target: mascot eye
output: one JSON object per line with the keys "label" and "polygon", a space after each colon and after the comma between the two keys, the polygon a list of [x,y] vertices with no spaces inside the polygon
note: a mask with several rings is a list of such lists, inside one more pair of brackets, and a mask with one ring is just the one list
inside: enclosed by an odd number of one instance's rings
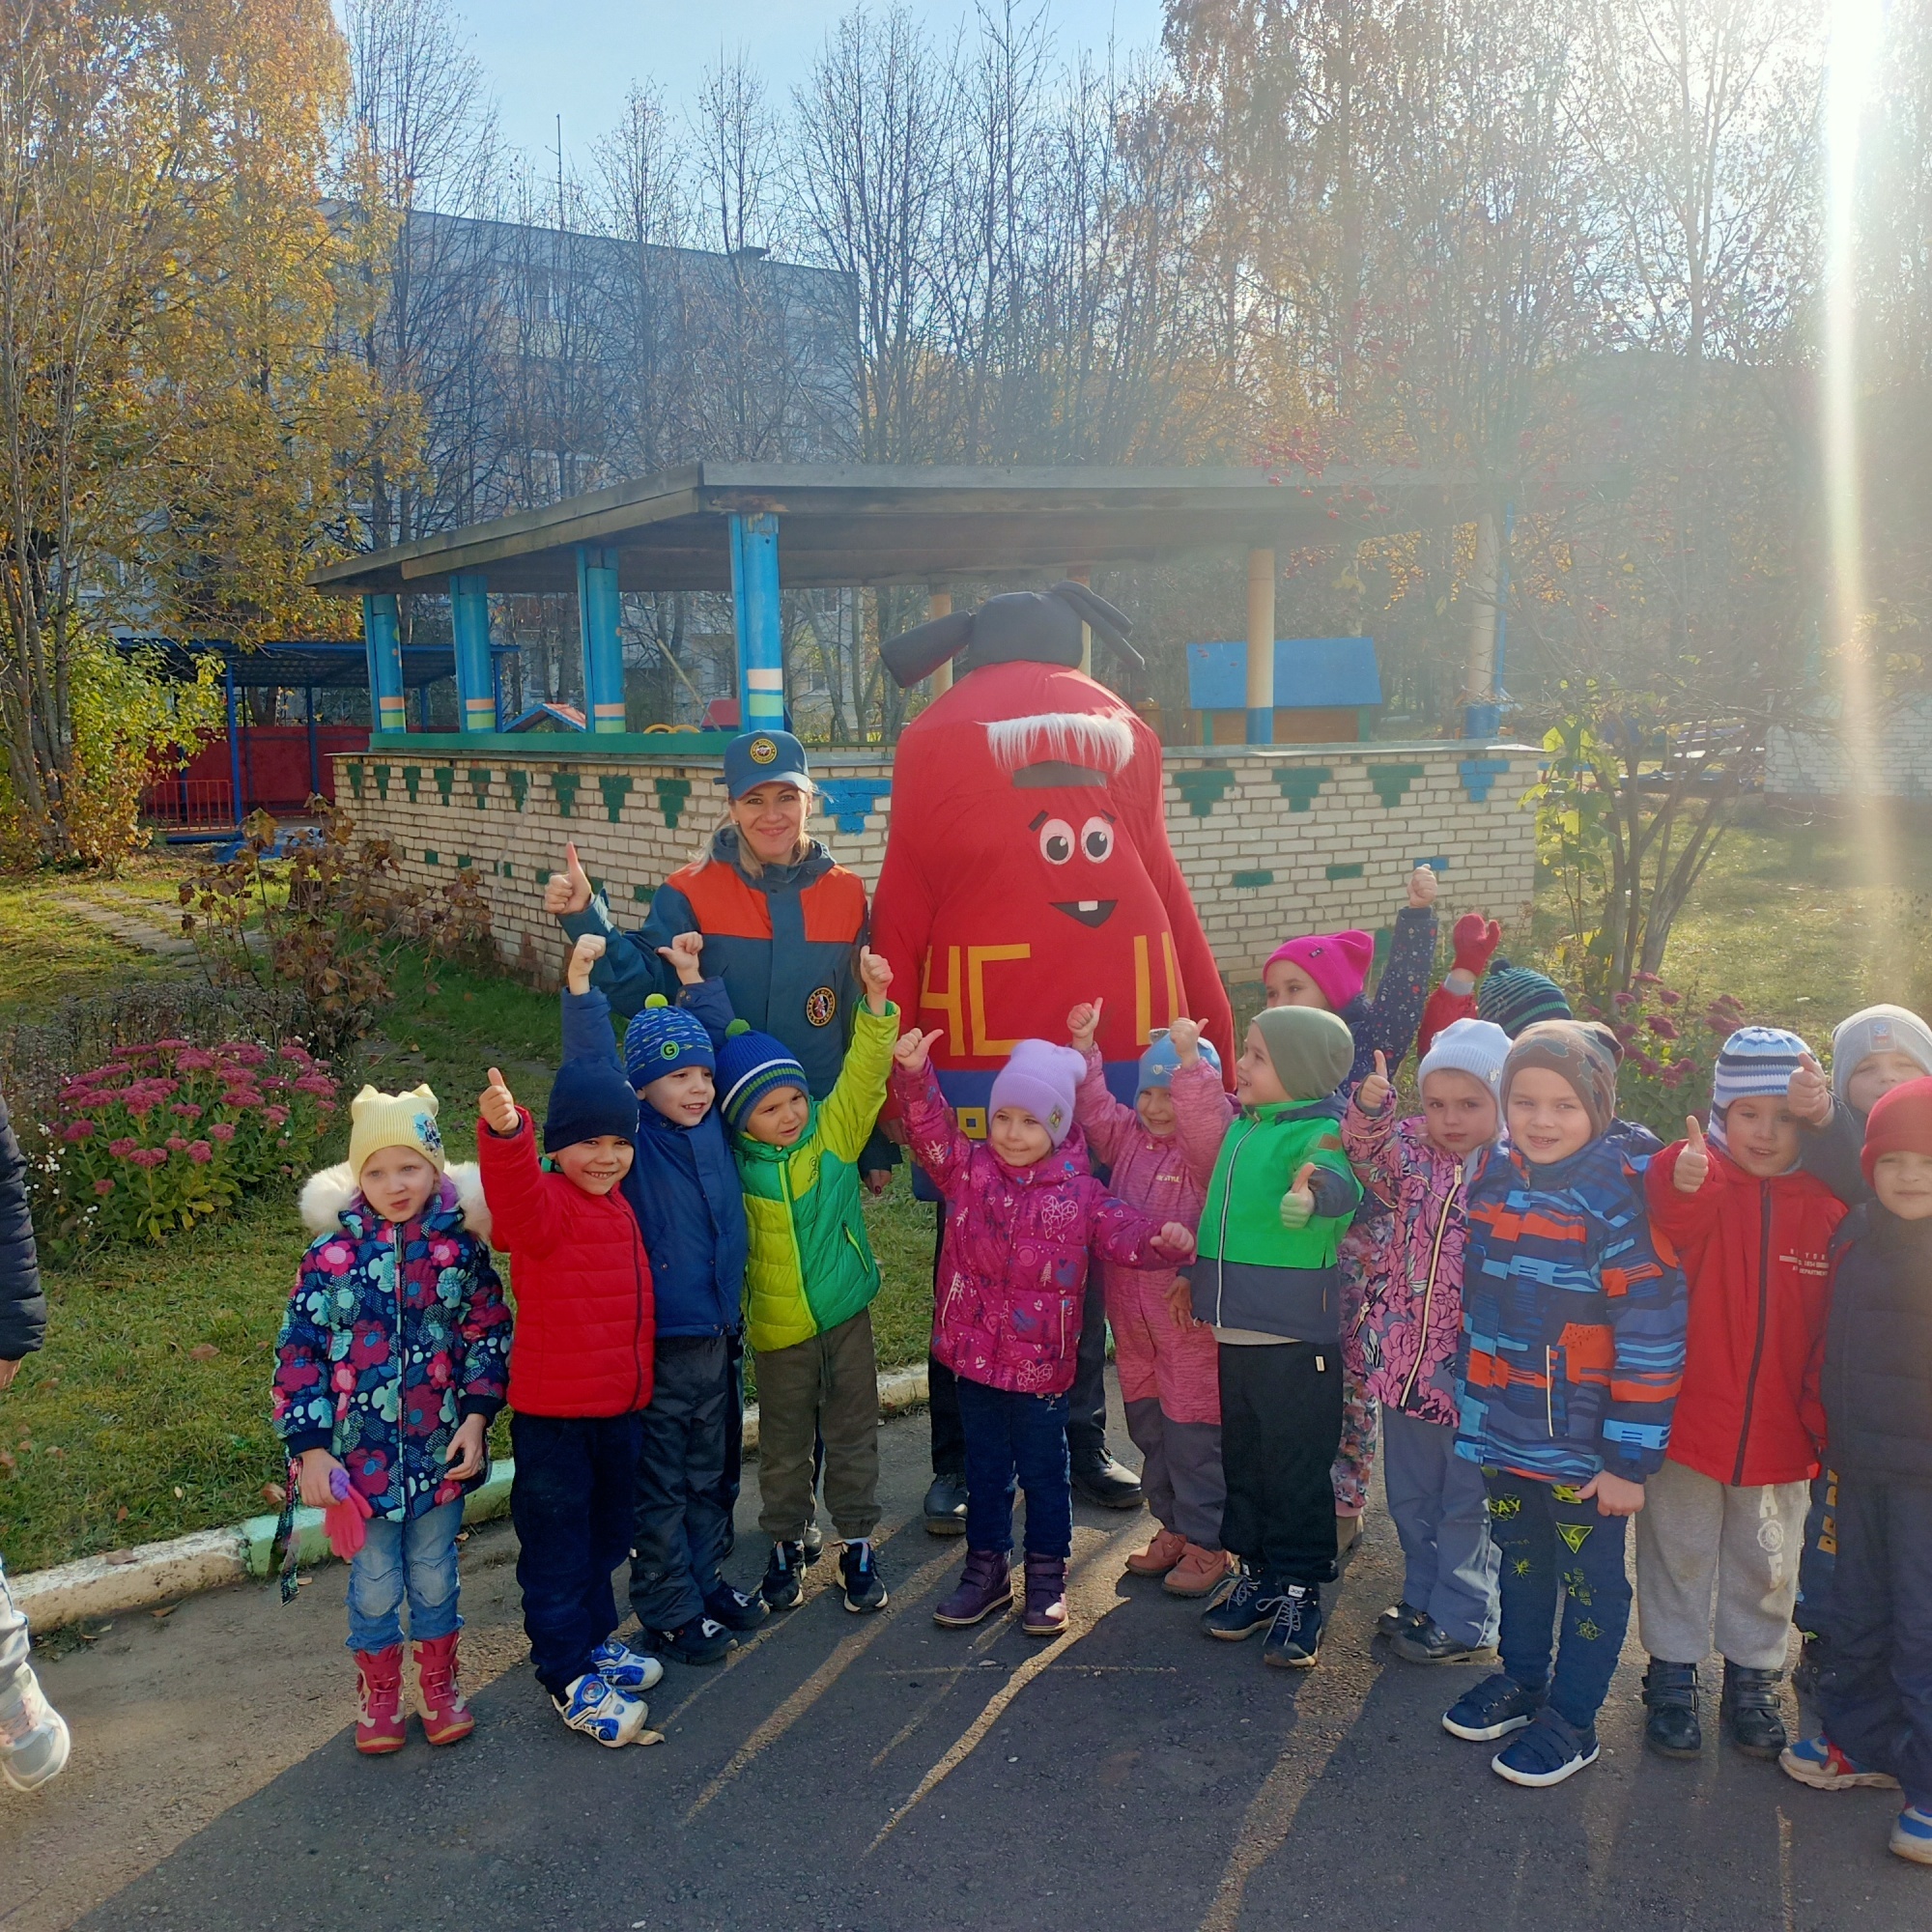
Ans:
{"label": "mascot eye", "polygon": [[1104,816],[1094,815],[1086,820],[1081,833],[1081,847],[1088,860],[1098,862],[1110,857],[1114,844],[1114,836],[1110,822]]}
{"label": "mascot eye", "polygon": [[1039,848],[1042,856],[1050,865],[1061,866],[1069,862],[1075,851],[1075,835],[1068,821],[1057,817],[1047,819],[1039,828]]}

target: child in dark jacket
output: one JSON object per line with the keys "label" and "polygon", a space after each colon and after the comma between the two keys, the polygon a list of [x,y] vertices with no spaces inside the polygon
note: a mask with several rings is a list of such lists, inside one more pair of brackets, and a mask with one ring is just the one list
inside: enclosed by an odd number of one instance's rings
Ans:
{"label": "child in dark jacket", "polygon": [[425,1732],[432,1744],[453,1744],[474,1728],[458,1676],[458,1535],[467,1489],[484,1474],[488,1424],[505,1401],[511,1321],[488,1249],[489,1225],[475,1167],[446,1170],[436,1094],[426,1086],[391,1096],[365,1086],[352,1103],[349,1158],[310,1178],[299,1198],[302,1219],[312,1233],[276,1345],[272,1416],[302,1503],[320,1510],[354,1500],[368,1518],[349,1574],[349,1641],[358,1675],[357,1750],[385,1755],[404,1747],[401,1610],[407,1599]]}
{"label": "child in dark jacket", "polygon": [[1080,1053],[1040,1040],[1021,1040],[991,1087],[987,1139],[975,1144],[961,1132],[927,1060],[939,1033],[913,1030],[897,1041],[892,1081],[913,1155],[947,1204],[932,1350],[957,1378],[966,1452],[968,1554],[959,1585],[933,1613],[944,1628],[966,1628],[1011,1606],[1011,1513],[1016,1485],[1027,1492],[1024,1630],[1032,1635],[1055,1636],[1066,1627],[1065,1568],[1071,1546],[1071,1491],[1066,1424],[1091,1256],[1130,1268],[1166,1269],[1193,1255],[1192,1232],[1179,1223],[1157,1224],[1111,1195],[1088,1170],[1084,1138],[1076,1122],[1076,1091],[1086,1067]]}
{"label": "child in dark jacket", "polygon": [[511,1259],[519,1321],[509,1367],[515,1464],[510,1509],[519,1539],[518,1577],[535,1673],[566,1725],[613,1749],[639,1738],[647,1716],[641,1693],[662,1678],[662,1664],[614,1639],[618,1616],[610,1577],[629,1545],[640,1412],[652,1398],[653,1282],[635,1216],[617,1187],[632,1160],[638,1102],[619,1070],[599,1060],[564,1061],[554,1083],[544,1127],[549,1168],[539,1163],[534,1125],[494,1068],[479,1103],[478,1151],[497,1236]]}
{"label": "child in dark jacket", "polygon": [[[1465,1256],[1458,1454],[1483,1467],[1499,1556],[1501,1672],[1479,1684],[1445,1714],[1443,1726],[1457,1737],[1489,1742],[1520,1732],[1492,1761],[1498,1775],[1519,1785],[1555,1785],[1598,1758],[1595,1721],[1614,1672],[1632,1604],[1625,1564],[1626,1520],[1644,1507],[1645,1482],[1662,1463],[1684,1362],[1686,1293],[1673,1251],[1650,1233],[1640,1163],[1658,1150],[1654,1136],[1615,1118],[1618,1043],[1605,1027],[1549,1020],[1525,1028],[1505,1061],[1501,1090],[1509,1143],[1486,1152],[1470,1184]],[[1561,1596],[1562,1631],[1551,1674],[1551,1637]]]}
{"label": "child in dark jacket", "polygon": [[[622,1182],[651,1260],[657,1319],[654,1400],[641,1415],[631,1543],[630,1603],[654,1652],[693,1665],[715,1662],[766,1614],[760,1601],[730,1586],[721,1574],[736,1480],[730,1459],[739,1388],[736,1367],[747,1244],[746,1215],[737,1172],[715,1103],[716,1048],[733,1015],[721,983],[700,975],[701,935],[689,932],[663,950],[683,990],[675,1007],[653,993],[631,1020],[624,1035],[622,1066],[639,1100],[634,1160]],[[562,1004],[565,1056],[618,1064],[608,1001],[588,976],[605,941],[589,933],[576,941]]]}
{"label": "child in dark jacket", "polygon": [[1817,1690],[1822,1732],[1785,1749],[1780,1761],[1789,1776],[1816,1788],[1902,1787],[1906,1802],[1892,1828],[1889,1850],[1910,1861],[1932,1865],[1932,1079],[1917,1079],[1890,1090],[1871,1108],[1861,1169],[1876,1199],[1851,1212],[1834,1242],[1831,1309],[1821,1367],[1829,1459],[1838,1475],[1837,1542],[1831,1644]]}
{"label": "child in dark jacket", "polygon": [[1694,1757],[1701,1747],[1696,1670],[1715,1639],[1724,1662],[1721,1718],[1739,1749],[1775,1758],[1787,1742],[1778,1703],[1806,1512],[1824,1421],[1804,1389],[1827,1316],[1830,1244],[1846,1208],[1818,1179],[1798,1169],[1801,1130],[1786,1099],[1790,1078],[1808,1050],[1798,1035],[1745,1026],[1726,1037],[1717,1061],[1708,1142],[1692,1116],[1686,1138],[1654,1157],[1644,1178],[1652,1226],[1682,1257],[1688,1291],[1687,1360],[1665,1460],[1646,1483],[1646,1504],[1636,1525],[1636,1594],[1641,1638],[1651,1660],[1645,1678],[1646,1743],[1666,1756]]}

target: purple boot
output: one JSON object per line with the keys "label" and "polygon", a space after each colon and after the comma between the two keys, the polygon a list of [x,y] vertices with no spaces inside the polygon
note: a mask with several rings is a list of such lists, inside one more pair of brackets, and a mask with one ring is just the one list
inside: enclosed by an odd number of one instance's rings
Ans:
{"label": "purple boot", "polygon": [[946,1628],[967,1628],[1011,1606],[1012,1595],[1008,1553],[1002,1551],[969,1550],[958,1586],[934,1611],[934,1622]]}
{"label": "purple boot", "polygon": [[1065,1594],[1066,1563],[1065,1558],[1041,1556],[1028,1553],[1025,1558],[1025,1603],[1021,1627],[1030,1635],[1053,1637],[1064,1633],[1068,1622]]}

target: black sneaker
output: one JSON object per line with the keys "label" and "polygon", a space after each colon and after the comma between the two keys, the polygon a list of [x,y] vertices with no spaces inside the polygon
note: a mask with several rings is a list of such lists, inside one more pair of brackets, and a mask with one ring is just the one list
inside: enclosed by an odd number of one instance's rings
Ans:
{"label": "black sneaker", "polygon": [[1283,1590],[1264,1642],[1263,1660],[1265,1664],[1300,1669],[1312,1668],[1318,1659],[1322,1628],[1322,1615],[1318,1586],[1292,1583]]}
{"label": "black sneaker", "polygon": [[963,1473],[942,1472],[935,1475],[923,1500],[923,1510],[925,1528],[929,1534],[948,1537],[964,1535],[966,1530],[967,1488]]}
{"label": "black sneaker", "polygon": [[826,1539],[822,1528],[814,1520],[806,1526],[800,1544],[804,1563],[809,1566],[816,1563],[823,1554]]}
{"label": "black sneaker", "polygon": [[867,1541],[846,1543],[840,1552],[839,1567],[846,1609],[856,1613],[875,1612],[887,1606],[889,1596],[880,1577],[872,1545]]}
{"label": "black sneaker", "polygon": [[1524,1685],[1500,1671],[1482,1681],[1454,1704],[1441,1719],[1443,1728],[1452,1735],[1472,1742],[1492,1742],[1530,1725],[1544,1705],[1545,1690]]}
{"label": "black sneaker", "polygon": [[1269,1627],[1281,1603],[1281,1594],[1264,1577],[1243,1566],[1226,1594],[1201,1616],[1204,1630],[1210,1637],[1238,1642]]}
{"label": "black sneaker", "polygon": [[1642,1699],[1648,1711],[1645,1727],[1645,1746],[1661,1754],[1677,1759],[1696,1758],[1701,1753],[1702,1736],[1698,1706],[1698,1674],[1696,1665],[1651,1659],[1643,1680]]}
{"label": "black sneaker", "polygon": [[735,1644],[736,1639],[729,1630],[707,1616],[700,1615],[692,1618],[676,1630],[647,1630],[640,1634],[649,1651],[660,1657],[668,1657],[685,1663],[699,1665],[719,1662]]}
{"label": "black sneaker", "polygon": [[704,1601],[705,1613],[708,1619],[734,1633],[744,1633],[756,1629],[770,1612],[761,1596],[743,1593],[727,1585],[723,1585]]}
{"label": "black sneaker", "polygon": [[1414,1607],[1405,1601],[1400,1601],[1384,1609],[1377,1619],[1376,1634],[1391,1640],[1406,1632],[1417,1631],[1427,1627],[1430,1621],[1426,1611]]}
{"label": "black sneaker", "polygon": [[1402,1631],[1395,1635],[1392,1646],[1396,1654],[1407,1662],[1420,1664],[1462,1664],[1492,1661],[1492,1647],[1467,1644],[1426,1618],[1420,1625]]}
{"label": "black sneaker", "polygon": [[810,1560],[800,1542],[775,1542],[760,1587],[760,1595],[772,1610],[785,1610],[796,1606],[802,1599],[803,1569]]}

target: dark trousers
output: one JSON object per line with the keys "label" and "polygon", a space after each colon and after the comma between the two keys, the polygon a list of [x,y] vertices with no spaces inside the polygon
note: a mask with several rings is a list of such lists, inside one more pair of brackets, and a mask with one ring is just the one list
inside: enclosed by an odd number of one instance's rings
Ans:
{"label": "dark trousers", "polygon": [[735,1543],[735,1509],[741,1492],[742,1472],[744,1398],[744,1343],[742,1331],[726,1338],[730,1366],[730,1405],[726,1413],[726,1435],[723,1477],[721,1485],[721,1505],[724,1516],[720,1561],[730,1554]]}
{"label": "dark trousers", "polygon": [[1932,1809],[1932,1483],[1874,1480],[1839,1476],[1836,1505],[1837,1557],[1832,1587],[1830,1638],[1817,1698],[1826,1734],[1856,1762],[1897,1776],[1910,1804]]}
{"label": "dark trousers", "polygon": [[1794,1624],[1807,1636],[1825,1636],[1837,1548],[1835,1520],[1837,1478],[1826,1469],[1811,1482],[1810,1506],[1805,1519],[1799,1571],[1798,1597],[1793,1615]]}
{"label": "dark trousers", "polygon": [[[1532,1687],[1549,1686],[1549,1703],[1573,1727],[1589,1729],[1606,1696],[1627,1629],[1633,1597],[1625,1561],[1628,1519],[1601,1516],[1594,1500],[1577,1500],[1575,1487],[1543,1482],[1503,1471],[1485,1469],[1492,1539],[1499,1552],[1500,1659],[1508,1676]],[[1551,1658],[1560,1591],[1563,1621],[1551,1676]]]}
{"label": "dark trousers", "polygon": [[1071,1502],[1066,1425],[1068,1397],[1009,1392],[955,1377],[954,1381],[963,1430],[968,1503],[966,1539],[969,1548],[1009,1552],[1012,1548],[1011,1520],[1016,1488],[1026,1492],[1025,1549],[1029,1555],[1063,1558],[1071,1554]]}
{"label": "dark trousers", "polygon": [[510,1423],[515,1468],[510,1511],[520,1543],[517,1572],[535,1673],[546,1690],[560,1698],[574,1680],[590,1668],[590,1652],[612,1634],[619,1620],[611,1577],[630,1547],[633,1491],[639,1437],[639,1413],[604,1418],[553,1418],[516,1412]]}
{"label": "dark trousers", "polygon": [[[1089,1267],[1073,1384],[1067,1398],[1066,1436],[1073,1464],[1089,1465],[1105,1453],[1106,1399],[1104,1377],[1106,1334],[1101,1264],[1094,1263]],[[954,1372],[928,1355],[928,1407],[931,1435],[931,1466],[935,1475],[958,1475],[964,1470],[966,1453]],[[935,1290],[945,1226],[945,1205],[937,1206],[934,1266]]]}
{"label": "dark trousers", "polygon": [[1222,1419],[1222,1448],[1227,1495],[1222,1523],[1222,1545],[1275,1584],[1321,1584],[1337,1576],[1337,1542],[1331,1470],[1344,1423],[1341,1351],[1336,1344],[1286,1343],[1254,1346],[1223,1345],[1218,1350]]}
{"label": "dark trousers", "polygon": [[727,1460],[739,1390],[733,1340],[721,1335],[661,1337],[656,1344],[654,1399],[642,1414],[632,1511],[630,1602],[645,1630],[673,1631],[702,1612],[705,1601],[719,1590],[726,1516]]}

